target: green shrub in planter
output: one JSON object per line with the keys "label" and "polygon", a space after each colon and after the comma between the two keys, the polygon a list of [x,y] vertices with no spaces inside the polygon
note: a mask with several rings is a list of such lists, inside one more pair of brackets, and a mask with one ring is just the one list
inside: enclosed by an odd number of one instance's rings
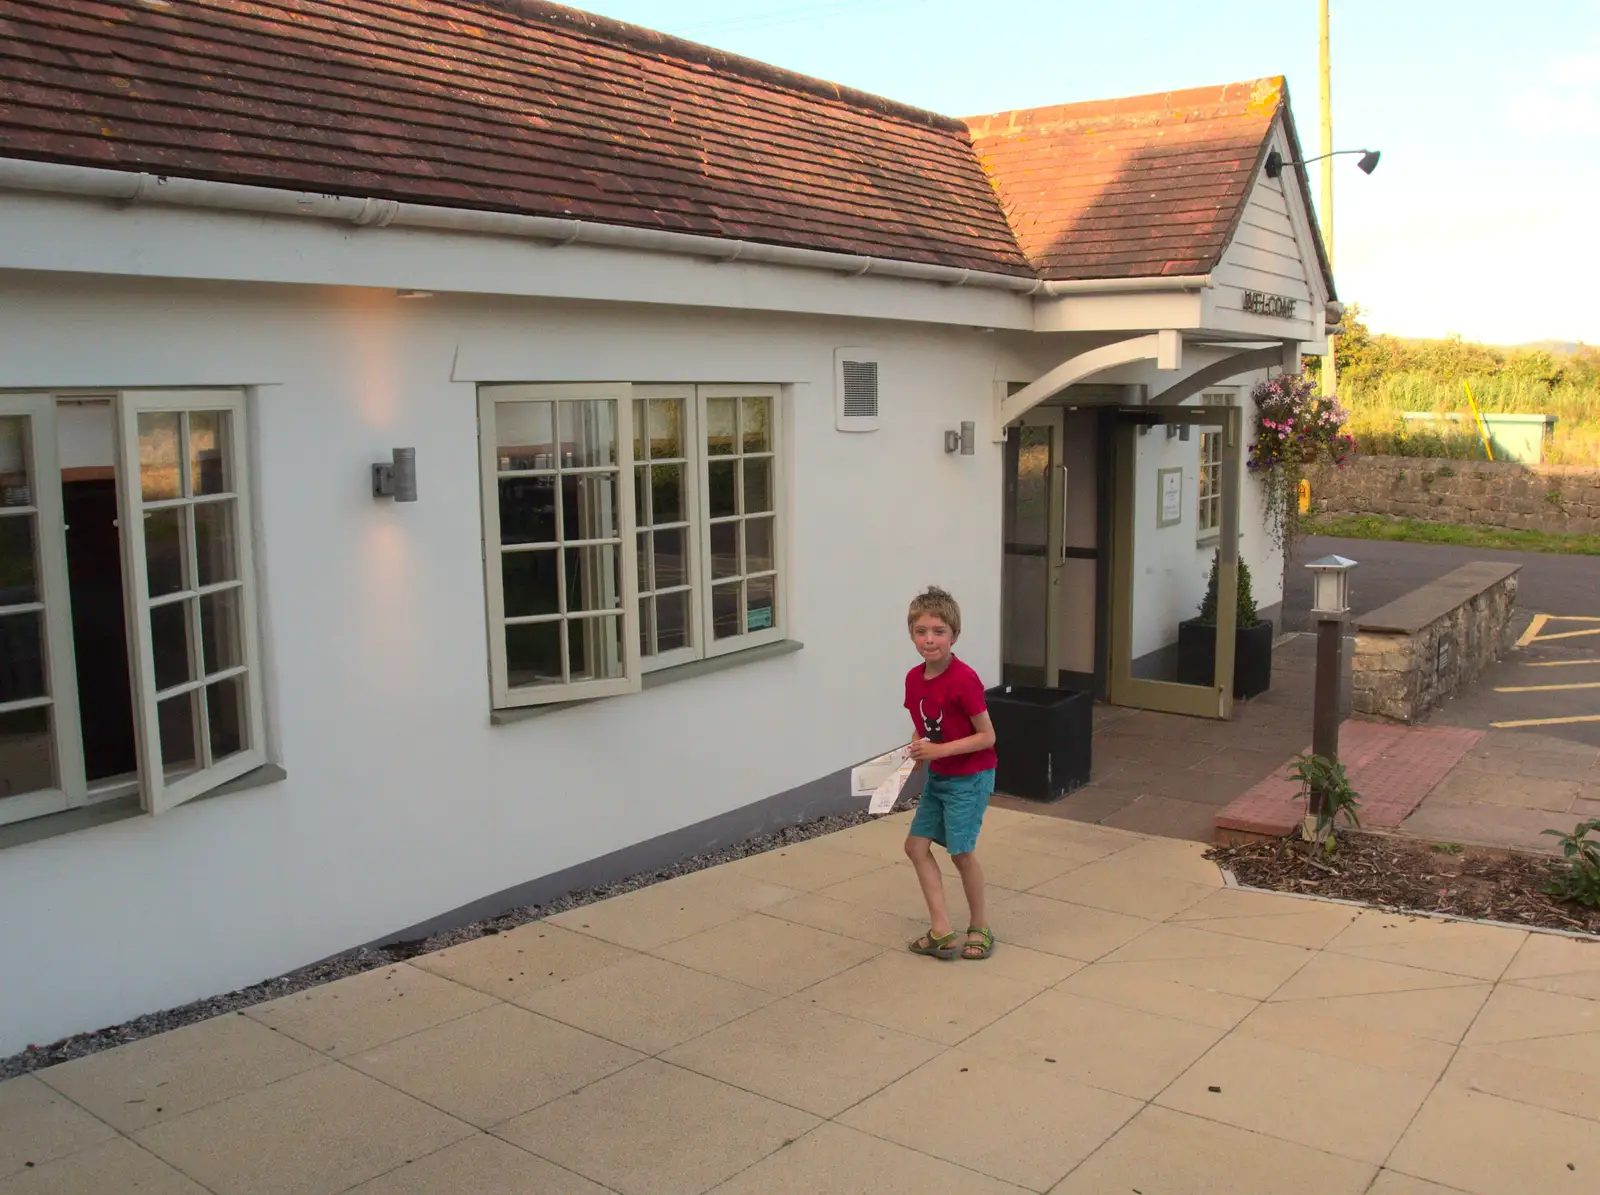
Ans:
{"label": "green shrub in planter", "polygon": [[[1246,700],[1268,690],[1270,686],[1273,628],[1272,622],[1261,620],[1253,594],[1249,567],[1241,560],[1238,564],[1238,585],[1233,693],[1236,700]],[[1179,623],[1178,678],[1180,683],[1210,687],[1214,677],[1220,554],[1219,550],[1214,556],[1207,589],[1196,617]]]}
{"label": "green shrub in planter", "polygon": [[[1258,610],[1253,596],[1250,569],[1241,559],[1238,563],[1237,606],[1236,626],[1241,629],[1253,627],[1259,622]],[[1200,606],[1197,621],[1202,624],[1215,627],[1217,620],[1220,556],[1220,550],[1214,554],[1205,595]]]}

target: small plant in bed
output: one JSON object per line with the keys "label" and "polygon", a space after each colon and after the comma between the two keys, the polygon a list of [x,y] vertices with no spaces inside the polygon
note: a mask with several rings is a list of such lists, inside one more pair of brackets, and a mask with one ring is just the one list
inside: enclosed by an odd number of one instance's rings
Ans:
{"label": "small plant in bed", "polygon": [[1591,839],[1590,835],[1600,835],[1600,817],[1578,824],[1570,834],[1556,829],[1545,830],[1543,834],[1557,838],[1564,858],[1551,864],[1551,876],[1544,888],[1545,892],[1562,900],[1574,902],[1591,909],[1600,909],[1600,837]]}
{"label": "small plant in bed", "polygon": [[1295,758],[1290,774],[1301,783],[1301,794],[1307,798],[1308,813],[1303,830],[1305,840],[1330,855],[1337,849],[1334,828],[1341,812],[1349,823],[1359,828],[1361,823],[1356,812],[1360,800],[1350,785],[1343,765],[1322,755],[1304,754]]}

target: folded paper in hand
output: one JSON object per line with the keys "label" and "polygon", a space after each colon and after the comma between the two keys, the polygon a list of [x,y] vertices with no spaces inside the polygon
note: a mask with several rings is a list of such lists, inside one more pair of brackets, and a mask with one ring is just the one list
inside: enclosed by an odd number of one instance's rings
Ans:
{"label": "folded paper in hand", "polygon": [[916,764],[909,756],[910,747],[906,746],[864,763],[852,770],[852,796],[871,796],[868,811],[871,815],[885,814],[891,811]]}

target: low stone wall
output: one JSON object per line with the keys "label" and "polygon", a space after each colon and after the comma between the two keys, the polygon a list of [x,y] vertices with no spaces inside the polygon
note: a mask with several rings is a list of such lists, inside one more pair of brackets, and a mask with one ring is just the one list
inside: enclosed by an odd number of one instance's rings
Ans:
{"label": "low stone wall", "polygon": [[1464,566],[1357,621],[1352,669],[1352,704],[1355,713],[1406,723],[1418,722],[1447,698],[1472,683],[1510,647],[1520,566],[1483,562]]}
{"label": "low stone wall", "polygon": [[1313,513],[1319,515],[1374,514],[1449,523],[1562,533],[1600,533],[1600,469],[1575,466],[1525,465],[1511,463],[1372,456],[1356,456],[1344,470],[1322,465],[1309,472]]}

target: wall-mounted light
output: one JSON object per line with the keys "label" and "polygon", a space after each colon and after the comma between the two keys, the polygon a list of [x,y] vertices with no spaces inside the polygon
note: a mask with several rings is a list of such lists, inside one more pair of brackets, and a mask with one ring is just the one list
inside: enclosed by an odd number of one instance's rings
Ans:
{"label": "wall-mounted light", "polygon": [[372,490],[374,498],[389,497],[398,502],[417,502],[415,448],[394,448],[392,452],[392,464],[376,463],[372,465]]}
{"label": "wall-mounted light", "polygon": [[946,453],[954,453],[958,452],[962,455],[975,455],[975,423],[971,421],[962,421],[959,430],[947,430],[944,434],[944,444]]}
{"label": "wall-mounted light", "polygon": [[1297,161],[1284,159],[1276,149],[1269,152],[1264,162],[1264,170],[1268,178],[1276,180],[1280,177],[1285,166],[1303,166],[1327,157],[1354,154],[1362,155],[1357,164],[1359,169],[1366,174],[1371,175],[1379,163],[1382,151],[1366,150],[1356,150],[1336,151]]}

